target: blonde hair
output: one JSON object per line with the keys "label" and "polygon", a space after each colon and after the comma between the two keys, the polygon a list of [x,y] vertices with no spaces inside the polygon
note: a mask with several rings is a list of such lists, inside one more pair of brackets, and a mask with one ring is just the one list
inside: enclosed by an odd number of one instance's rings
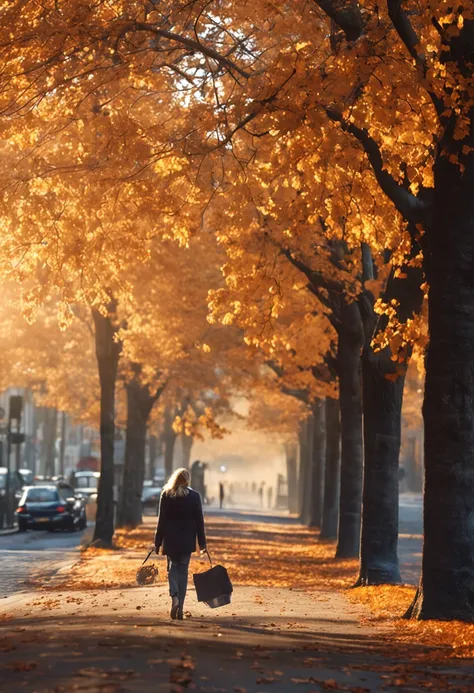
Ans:
{"label": "blonde hair", "polygon": [[163,492],[167,497],[174,498],[179,497],[179,498],[187,496],[189,494],[190,472],[184,468],[179,468],[173,472],[173,473],[163,488]]}

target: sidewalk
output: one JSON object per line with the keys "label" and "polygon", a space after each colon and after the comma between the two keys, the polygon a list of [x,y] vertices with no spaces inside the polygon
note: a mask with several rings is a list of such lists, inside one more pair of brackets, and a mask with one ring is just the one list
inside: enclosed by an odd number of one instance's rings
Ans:
{"label": "sidewalk", "polygon": [[[151,524],[117,537],[129,547],[119,552],[88,551],[80,565],[42,584],[41,590],[3,600],[0,606],[0,693],[55,693],[251,693],[322,693],[327,690],[360,693],[431,690],[473,693],[474,661],[446,659],[446,651],[414,642],[400,643],[385,620],[383,628],[363,605],[349,602],[335,585],[347,583],[352,564],[342,562],[340,578],[328,579],[341,563],[324,557],[335,547],[316,543],[317,535],[301,527],[233,522],[231,538],[229,521],[217,517],[209,523],[208,530],[217,551],[219,537],[226,535],[225,550],[217,559],[229,567],[235,588],[232,605],[214,610],[197,603],[191,581],[186,605],[187,617],[184,621],[169,621],[165,561],[156,558],[160,573],[157,584],[139,588],[133,580],[152,530]],[[195,562],[194,571],[206,569],[204,564]]]}
{"label": "sidewalk", "polygon": [[162,578],[157,586],[93,592],[68,592],[24,595],[21,601],[11,599],[3,603],[0,666],[0,692],[9,693],[19,688],[26,693],[61,693],[76,691],[92,693],[177,693],[188,691],[235,693],[310,693],[327,690],[366,693],[380,691],[421,690],[429,681],[444,682],[445,690],[463,691],[461,676],[469,674],[466,664],[456,664],[446,680],[437,661],[420,664],[415,658],[424,652],[424,648],[397,648],[384,641],[381,633],[372,627],[360,625],[360,619],[365,613],[363,607],[350,605],[341,594],[316,592],[308,594],[294,590],[244,587],[236,589],[232,606],[213,611],[197,604],[191,591],[187,605],[193,617],[180,622],[169,621],[167,590]]}

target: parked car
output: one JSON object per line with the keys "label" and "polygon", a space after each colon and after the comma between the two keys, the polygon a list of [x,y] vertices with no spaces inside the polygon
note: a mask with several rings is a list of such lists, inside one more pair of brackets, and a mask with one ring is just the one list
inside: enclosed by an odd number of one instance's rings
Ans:
{"label": "parked car", "polygon": [[21,475],[24,485],[24,486],[28,486],[33,485],[34,481],[34,474],[32,470],[24,468],[20,469],[19,470],[19,474]]}
{"label": "parked car", "polygon": [[98,490],[98,486],[100,477],[100,473],[95,471],[76,471],[71,474],[71,483],[74,487],[74,491],[75,495],[81,495],[87,499],[85,500],[96,500]]}
{"label": "parked car", "polygon": [[153,510],[153,514],[158,514],[159,503],[162,487],[154,486],[144,486],[142,493],[142,510],[143,514],[147,514],[145,511]]}
{"label": "parked car", "polygon": [[53,485],[32,486],[25,488],[16,511],[18,520],[19,531],[24,533],[28,529],[47,529],[51,531],[58,529],[65,529],[72,531],[85,529],[87,525],[87,520],[84,500],[70,495],[70,487],[67,483],[64,487]]}
{"label": "parked car", "polygon": [[[78,498],[82,498],[82,494],[76,493],[72,485],[65,480],[63,476],[54,476],[50,477],[40,476],[35,476],[32,482],[25,484],[20,493],[20,499],[26,487],[33,486],[56,486],[60,492],[63,498],[70,498],[74,497]],[[87,501],[84,498],[84,503]]]}

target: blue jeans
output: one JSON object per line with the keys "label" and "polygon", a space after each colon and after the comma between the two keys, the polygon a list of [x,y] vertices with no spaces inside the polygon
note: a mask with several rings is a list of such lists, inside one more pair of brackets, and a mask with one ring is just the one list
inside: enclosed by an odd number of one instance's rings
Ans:
{"label": "blue jeans", "polygon": [[186,594],[188,581],[188,570],[191,557],[191,554],[181,554],[177,556],[168,557],[168,576],[170,592],[171,597],[178,596],[180,607],[183,607]]}

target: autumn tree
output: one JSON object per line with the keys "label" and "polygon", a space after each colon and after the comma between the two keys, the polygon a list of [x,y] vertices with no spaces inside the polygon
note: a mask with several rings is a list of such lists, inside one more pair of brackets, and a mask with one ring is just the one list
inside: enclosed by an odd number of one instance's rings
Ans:
{"label": "autumn tree", "polygon": [[[245,387],[248,376],[241,369],[246,360],[245,347],[237,331],[209,324],[207,298],[209,290],[215,290],[222,282],[220,267],[223,254],[213,235],[199,236],[189,238],[184,248],[174,241],[156,238],[148,246],[148,260],[142,264],[129,267],[125,291],[121,297],[118,315],[122,325],[117,336],[123,347],[121,371],[127,393],[127,436],[124,477],[119,508],[119,525],[136,526],[141,518],[141,497],[145,467],[145,439],[152,408],[163,394],[163,420],[165,432],[173,443],[179,433],[192,441],[205,428],[213,435],[221,435],[222,431],[217,422],[222,413],[231,410],[230,396]],[[165,450],[165,472],[169,475],[172,470],[172,455],[167,456]]]}
{"label": "autumn tree", "polygon": [[[456,4],[448,9],[440,2],[427,2],[417,6],[392,0],[380,12],[378,6],[362,11],[358,2],[348,6],[319,2],[319,6],[340,29],[344,44],[339,62],[354,73],[355,98],[350,105],[350,120],[345,106],[337,117],[343,129],[355,138],[367,155],[381,189],[413,227],[419,226],[424,254],[424,267],[429,284],[429,318],[430,340],[428,349],[424,409],[425,433],[425,477],[423,574],[411,614],[420,618],[473,620],[472,588],[474,571],[470,548],[472,541],[470,491],[472,446],[471,376],[474,363],[468,335],[474,297],[467,267],[472,253],[472,232],[470,226],[472,197],[469,193],[474,169],[472,150],[473,127],[472,88],[473,17],[469,8]],[[404,105],[393,85],[394,77],[398,84],[410,83],[409,102],[414,102],[416,126],[407,140],[411,145],[402,152],[384,143],[382,133],[400,126]],[[389,55],[389,49],[400,58],[394,72],[378,71],[377,80],[367,73],[367,52],[373,56],[374,67],[379,55]],[[448,421],[463,423],[454,437],[448,432]],[[385,39],[379,44],[380,31],[385,29]],[[421,105],[429,116],[423,117]]]}
{"label": "autumn tree", "polygon": [[[470,318],[473,297],[470,279],[472,150],[472,12],[458,3],[448,8],[438,1],[336,2],[326,0],[310,4],[293,1],[284,13],[257,3],[193,4],[190,11],[178,4],[119,3],[114,5],[55,2],[38,5],[18,2],[2,7],[2,24],[15,30],[2,45],[3,70],[2,111],[8,120],[4,130],[14,132],[13,115],[22,112],[28,137],[5,138],[4,176],[10,181],[10,162],[17,161],[18,180],[3,200],[7,234],[6,257],[18,259],[27,236],[42,250],[43,229],[36,228],[37,213],[56,223],[60,211],[40,199],[47,194],[42,178],[54,171],[113,168],[123,172],[123,161],[130,162],[132,177],[168,155],[171,141],[173,154],[171,195],[185,181],[187,194],[180,194],[182,215],[159,216],[177,235],[213,225],[207,206],[198,223],[188,207],[207,188],[229,192],[229,182],[255,162],[259,169],[245,181],[246,192],[257,193],[262,216],[278,217],[292,234],[285,210],[305,211],[291,220],[308,229],[317,225],[320,209],[330,236],[357,253],[364,242],[378,256],[397,247],[401,220],[407,222],[406,234],[422,246],[424,270],[430,286],[430,332],[424,412],[426,456],[425,543],[422,584],[413,612],[422,618],[473,618],[471,595],[474,569],[471,553],[470,503],[472,438]],[[140,113],[152,119],[154,129],[135,128],[138,155],[124,158],[121,121],[133,91],[145,83],[148,96],[138,100]],[[157,118],[156,93],[174,95],[174,107],[186,104],[186,118]],[[56,136],[64,131],[83,142],[84,151],[66,163]],[[274,178],[272,170],[291,148],[295,160],[291,174]],[[306,256],[307,242],[301,234],[290,249],[292,257]],[[115,137],[95,136],[99,120],[115,125]],[[462,422],[454,439],[444,421]],[[235,209],[241,202],[231,185]],[[359,349],[367,339],[358,329]],[[227,29],[229,23],[238,28],[237,36]],[[234,251],[233,262],[239,267],[240,257]],[[103,74],[112,86],[104,90]],[[24,179],[33,196],[25,195]],[[50,116],[53,126],[42,129]],[[351,302],[343,310],[355,311]]]}

